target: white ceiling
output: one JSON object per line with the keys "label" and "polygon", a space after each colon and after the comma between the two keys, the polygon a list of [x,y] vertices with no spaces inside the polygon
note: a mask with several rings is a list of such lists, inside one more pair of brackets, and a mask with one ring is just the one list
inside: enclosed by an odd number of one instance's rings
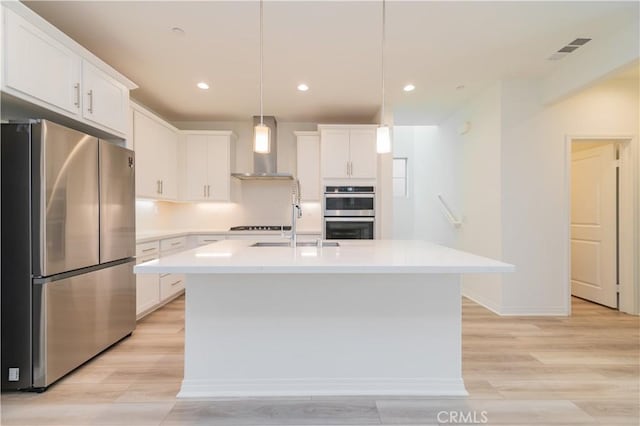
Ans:
{"label": "white ceiling", "polygon": [[[395,111],[395,124],[437,124],[480,89],[499,79],[540,77],[552,72],[558,64],[545,58],[577,37],[600,38],[638,18],[638,2],[425,2],[387,1],[387,108]],[[139,85],[133,97],[172,121],[244,120],[259,113],[258,81],[259,6],[257,1],[145,1],[141,2],[97,1],[25,1],[27,5]],[[266,1],[264,7],[264,112],[284,121],[339,122],[370,122],[375,119],[380,103],[380,61],[381,3],[364,1]],[[194,85],[203,79],[211,84],[209,91],[201,91]],[[296,85],[304,81],[311,87],[307,93],[297,92]],[[406,94],[401,88],[410,81],[418,88]],[[177,25],[186,33],[179,37],[170,30]]]}

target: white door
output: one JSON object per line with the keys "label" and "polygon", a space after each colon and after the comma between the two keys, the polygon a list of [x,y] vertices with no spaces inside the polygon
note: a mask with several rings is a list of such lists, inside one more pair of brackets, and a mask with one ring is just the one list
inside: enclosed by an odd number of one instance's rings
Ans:
{"label": "white door", "polygon": [[133,117],[134,148],[136,155],[136,169],[135,173],[136,187],[136,194],[138,197],[151,198],[156,198],[160,197],[160,184],[162,153],[161,155],[162,146],[158,142],[158,134],[156,130],[159,125],[146,115],[134,110]]}
{"label": "white door", "polygon": [[81,64],[79,56],[8,9],[2,8],[6,16],[5,49],[4,56],[5,67],[4,84],[8,87],[34,97],[49,104],[75,114],[79,114],[81,101],[80,86],[80,72]]}
{"label": "white door", "polygon": [[107,127],[122,133],[126,131],[127,119],[126,121],[129,105],[129,92],[126,87],[87,61],[83,60],[82,64],[83,82],[82,89],[84,93],[83,112],[83,117],[93,122]]}
{"label": "white door", "polygon": [[186,141],[186,176],[187,184],[186,195],[188,200],[205,200],[207,197],[207,186],[208,182],[207,171],[207,161],[208,163],[207,151],[208,137],[205,135],[188,135]]}
{"label": "white door", "polygon": [[571,281],[573,295],[610,307],[617,307],[616,220],[616,170],[615,147],[612,143],[600,147],[574,152],[572,156],[571,197]]}
{"label": "white door", "polygon": [[321,172],[322,178],[345,178],[349,177],[349,129],[332,130],[321,130]]}
{"label": "white door", "polygon": [[376,129],[354,129],[350,131],[350,157],[351,161],[350,176],[354,178],[367,178],[376,179],[377,163],[376,140]]}
{"label": "white door", "polygon": [[207,153],[208,159],[207,163],[208,167],[208,199],[218,201],[227,201],[230,197],[230,149],[229,136],[214,135],[208,137],[208,151]]}
{"label": "white door", "polygon": [[157,127],[159,146],[161,158],[160,162],[161,182],[161,193],[160,198],[165,199],[174,200],[178,198],[178,174],[177,165],[179,136],[175,131],[161,124],[156,124]]}
{"label": "white door", "polygon": [[[160,289],[159,274],[136,274],[136,316],[158,305],[160,301]],[[141,263],[157,259],[157,255],[154,256],[139,258],[136,263]]]}

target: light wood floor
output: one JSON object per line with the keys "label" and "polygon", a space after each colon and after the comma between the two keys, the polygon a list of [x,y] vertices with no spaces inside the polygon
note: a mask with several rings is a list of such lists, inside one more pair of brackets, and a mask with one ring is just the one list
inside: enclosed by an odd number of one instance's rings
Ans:
{"label": "light wood floor", "polygon": [[43,393],[3,393],[1,399],[1,424],[9,425],[182,425],[369,424],[456,424],[444,411],[460,416],[459,412],[480,422],[486,417],[488,424],[517,425],[607,425],[639,425],[639,318],[627,315],[577,299],[573,299],[573,315],[569,317],[499,317],[468,300],[463,300],[463,374],[470,396],[466,398],[317,398],[241,400],[237,399],[184,401],[175,398],[182,376],[184,324],[184,299],[180,298],[141,321],[133,336],[90,362]]}

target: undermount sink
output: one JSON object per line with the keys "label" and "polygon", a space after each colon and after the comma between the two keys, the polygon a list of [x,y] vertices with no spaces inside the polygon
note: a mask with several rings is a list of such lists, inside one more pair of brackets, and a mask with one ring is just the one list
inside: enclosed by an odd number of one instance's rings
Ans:
{"label": "undermount sink", "polygon": [[[291,243],[280,241],[273,241],[271,242],[259,242],[255,243],[250,247],[289,247]],[[313,241],[300,241],[295,245],[298,247],[314,247],[318,246],[317,242]],[[322,241],[322,247],[339,247],[339,243],[334,241]]]}

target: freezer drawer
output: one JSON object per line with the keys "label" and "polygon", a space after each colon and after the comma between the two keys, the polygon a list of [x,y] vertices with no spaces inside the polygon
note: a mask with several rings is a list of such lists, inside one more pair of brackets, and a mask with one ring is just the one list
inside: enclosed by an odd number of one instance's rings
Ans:
{"label": "freezer drawer", "polygon": [[134,164],[134,152],[116,145],[100,140],[100,263],[105,263],[116,260],[135,256],[135,207]]}
{"label": "freezer drawer", "polygon": [[135,308],[135,278],[133,274],[133,261],[55,281],[34,285],[34,322],[33,386],[37,388],[47,386],[133,331],[136,319]]}

